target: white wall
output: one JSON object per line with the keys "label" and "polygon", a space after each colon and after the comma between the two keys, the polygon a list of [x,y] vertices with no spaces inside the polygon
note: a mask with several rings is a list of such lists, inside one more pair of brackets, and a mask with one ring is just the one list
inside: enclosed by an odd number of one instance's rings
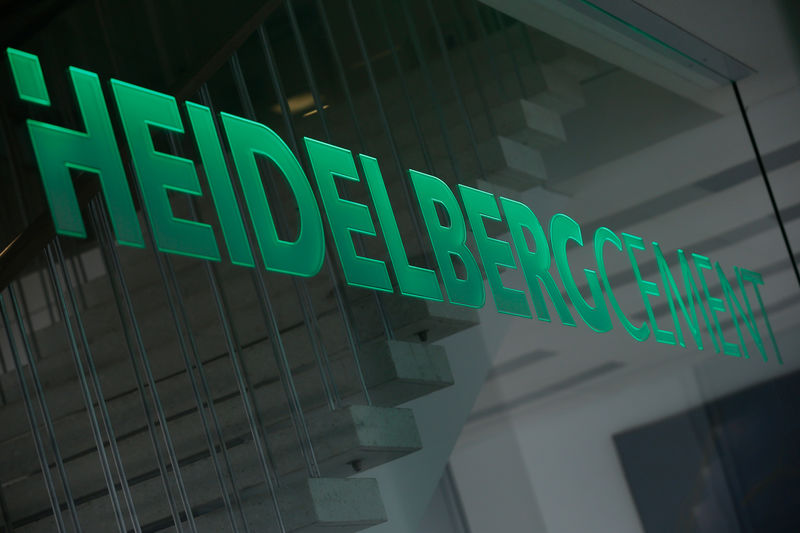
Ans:
{"label": "white wall", "polygon": [[[533,390],[554,374],[565,353],[485,386],[478,407],[506,402],[515,406],[492,418],[469,424],[464,430],[450,459],[473,533],[520,531],[559,533],[644,533],[612,439],[614,434],[683,411],[741,388],[800,368],[800,333],[796,327],[776,332],[785,362],[783,366],[720,357],[700,358],[697,353],[673,351],[656,364],[625,369],[521,406],[510,401],[524,393],[526,379]],[[644,5],[755,68],[758,73],[740,84],[762,151],[769,152],[795,141],[797,105],[799,70],[793,59],[791,37],[781,19],[782,13],[778,1],[761,2],[713,0],[699,3],[691,0],[668,2],[643,0]],[[619,342],[617,330],[602,336],[567,331],[554,324],[509,328],[503,347],[518,346],[495,355],[497,362],[518,358],[525,343],[539,346],[556,336],[564,352],[581,352],[580,359],[589,363],[593,355],[606,357],[616,349],[627,361],[637,345]],[[750,157],[741,121],[729,103],[715,107],[737,119],[732,134],[743,136],[739,155]],[[778,204],[784,208],[798,203],[796,186],[778,186]],[[775,282],[787,295],[798,288],[789,271]],[[638,346],[641,358],[656,361],[661,348],[648,344]],[[790,238],[796,247],[800,237],[794,224],[789,224]],[[492,0],[491,5],[521,4],[513,0]],[[786,251],[776,249],[775,258]],[[796,316],[783,326],[796,322]]]}
{"label": "white wall", "polygon": [[[785,365],[742,364],[738,361],[719,358],[708,359],[695,365],[687,365],[683,359],[677,358],[644,371],[623,372],[551,397],[540,403],[516,409],[490,421],[471,425],[464,430],[451,459],[472,532],[517,531],[560,533],[643,533],[612,439],[614,434],[683,411],[747,385],[800,368],[800,363],[795,357]],[[787,353],[797,353],[800,348],[800,335],[781,334]]]}
{"label": "white wall", "polygon": [[[701,403],[800,367],[796,354],[800,352],[796,307],[776,314],[776,321],[782,320],[784,331],[776,331],[786,365],[711,356],[650,343],[636,345],[619,329],[599,336],[580,324],[577,329],[497,315],[490,299],[482,312],[483,321],[479,332],[456,340],[450,361],[470,376],[470,390],[476,375],[451,358],[470,345],[467,339],[482,339],[488,357],[496,363],[510,361],[538,348],[559,350],[559,355],[514,372],[483,387],[476,409],[507,403],[513,406],[500,414],[467,424],[450,459],[472,533],[639,533],[643,531],[612,440],[614,434],[692,408]],[[787,31],[780,25],[781,12],[777,1],[721,0],[699,3],[691,0],[673,2],[642,1],[643,4],[714,45],[744,61],[760,73],[740,83],[763,152],[770,152],[797,141],[798,67],[793,64]],[[728,87],[695,102],[725,101],[708,107],[728,115],[726,133],[694,139],[702,150],[707,142],[719,152],[689,158],[708,167],[701,177],[684,172],[672,177],[678,179],[698,179],[752,158],[753,155]],[[527,392],[610,359],[626,362],[624,369],[521,405],[512,401]],[[390,500],[405,497],[401,491],[391,489],[388,500],[391,520],[393,509],[404,509],[402,525],[390,531],[416,533],[451,533],[443,515],[430,510],[424,530],[413,529],[424,514],[416,508],[421,494],[411,494],[401,505]],[[779,292],[773,299],[797,292],[797,285],[788,270],[774,276],[770,290]],[[432,404],[417,405],[428,431],[444,420]],[[423,491],[434,493],[430,480],[439,475],[443,466],[438,455],[412,464],[438,469],[436,476],[427,475]],[[781,207],[797,204],[796,187],[785,180],[778,200]],[[691,227],[662,228],[662,233],[674,230],[675,243],[690,243],[694,237]],[[532,6],[520,0],[493,0],[485,2],[502,9],[501,5]],[[608,187],[608,182],[586,172],[586,186]],[[748,203],[765,202],[762,190],[741,200]],[[747,256],[748,248],[731,241],[736,257]],[[785,251],[777,245],[766,255],[777,260]],[[575,204],[559,205],[557,210],[574,215]],[[543,221],[549,219],[547,206],[535,205]],[[582,213],[599,203],[590,193]],[[509,286],[520,287],[512,272],[504,276]],[[688,153],[674,150],[667,156],[676,160]],[[731,212],[736,203],[713,207]],[[718,137],[733,136],[733,142],[719,142]],[[799,243],[798,225],[790,238]],[[453,420],[445,420],[448,436]],[[773,228],[766,237],[774,238],[778,230]],[[645,161],[646,170],[654,164],[652,159]],[[449,394],[462,387],[456,375],[457,384]],[[666,187],[674,185],[669,179],[662,180]],[[615,172],[626,166],[608,166]],[[409,480],[414,476],[407,470],[403,475]],[[445,504],[435,499],[433,506]]]}

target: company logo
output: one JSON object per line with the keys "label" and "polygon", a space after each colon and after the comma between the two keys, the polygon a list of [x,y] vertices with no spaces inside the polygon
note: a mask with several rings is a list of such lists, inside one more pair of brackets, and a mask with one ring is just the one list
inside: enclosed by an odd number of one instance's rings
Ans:
{"label": "company logo", "polygon": [[[783,363],[759,289],[764,280],[760,274],[734,265],[732,274],[701,254],[676,251],[681,274],[676,281],[657,241],[648,246],[641,237],[600,227],[591,240],[597,267],[582,270],[592,298],[585,299],[569,267],[568,243],[585,246],[580,224],[563,213],[551,218],[548,237],[532,209],[523,203],[461,184],[456,193],[439,178],[413,170],[407,171],[430,242],[437,270],[411,265],[377,160],[359,153],[360,173],[350,150],[305,137],[304,141],[320,203],[297,157],[280,137],[266,125],[226,113],[214,117],[209,108],[189,101],[180,106],[174,97],[113,79],[109,81],[146,211],[158,250],[220,262],[220,247],[210,224],[175,217],[167,194],[171,191],[200,196],[202,192],[194,161],[155,149],[151,128],[186,136],[181,106],[188,120],[218,217],[229,261],[244,267],[256,267],[243,216],[249,218],[265,269],[306,278],[317,274],[323,265],[325,246],[323,210],[347,284],[384,292],[394,292],[387,262],[358,254],[353,239],[355,233],[376,237],[380,228],[398,290],[405,296],[440,301],[481,309],[487,300],[481,265],[498,312],[550,322],[547,298],[564,325],[577,326],[567,299],[584,323],[597,332],[611,331],[613,314],[633,339],[705,349],[704,334],[718,354],[750,358],[744,335],[748,335],[765,362],[770,351],[779,363]],[[87,237],[70,172],[71,168],[97,174],[116,238],[120,245],[144,247],[144,240],[98,75],[72,66],[69,71],[85,131],[77,131],[30,119],[27,125],[57,234],[83,238]],[[257,158],[268,158],[284,176],[298,205],[299,232],[293,241],[280,238],[257,165]],[[626,254],[649,320],[635,324],[616,297],[604,264],[607,253]],[[19,97],[34,105],[51,106],[38,56],[10,48],[7,52]],[[340,197],[336,180],[362,181],[362,174],[377,216],[377,226],[367,205]],[[527,283],[527,292],[504,286],[499,269],[521,269]],[[671,324],[657,324],[651,298],[664,297],[669,305]],[[639,266],[648,254],[657,261],[660,283],[644,279]],[[488,236],[484,221],[506,224],[510,240]],[[243,199],[240,207],[224,153],[231,155]],[[720,320],[728,313],[735,327],[736,338],[724,338]],[[723,297],[712,296],[707,277],[718,277]],[[478,254],[466,245],[471,231]],[[764,329],[772,344],[769,351],[761,335]],[[752,311],[757,301],[760,321]]]}

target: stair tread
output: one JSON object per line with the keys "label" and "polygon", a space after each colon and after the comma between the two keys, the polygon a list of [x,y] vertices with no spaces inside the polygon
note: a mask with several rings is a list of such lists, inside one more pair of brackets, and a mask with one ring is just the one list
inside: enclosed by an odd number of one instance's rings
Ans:
{"label": "stair tread", "polygon": [[[307,415],[307,422],[321,473],[327,477],[344,477],[354,472],[352,466],[356,461],[366,470],[420,449],[421,445],[412,412],[407,409],[355,405],[333,411],[325,409],[317,410]],[[96,457],[86,456],[66,466],[75,497],[83,497],[78,506],[79,515],[85,520],[102,507],[103,487],[102,476],[91,465],[98,462]],[[306,477],[305,463],[298,452],[294,428],[288,426],[267,429],[267,437],[276,469],[282,480],[288,482]],[[207,451],[181,463],[181,473],[193,506],[200,506],[219,497],[220,491],[216,478],[210,474],[213,470],[213,463]],[[135,478],[129,477],[138,515],[143,522],[155,521],[166,516],[166,505],[162,500],[161,481],[153,461],[152,469],[140,474]],[[243,429],[243,434],[233,443],[229,442],[228,450],[237,484],[246,487],[263,483],[263,476],[248,431]],[[17,517],[35,516],[48,508],[49,502],[44,494],[38,495],[21,487],[8,491],[7,504],[11,515]],[[16,518],[24,524],[25,518]]]}

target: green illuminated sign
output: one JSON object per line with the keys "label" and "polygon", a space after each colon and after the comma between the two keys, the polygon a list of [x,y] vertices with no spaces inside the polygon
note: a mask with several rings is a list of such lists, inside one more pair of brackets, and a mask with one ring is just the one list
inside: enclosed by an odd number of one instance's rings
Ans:
{"label": "green illuminated sign", "polygon": [[[390,293],[396,286],[403,295],[480,309],[486,303],[486,290],[481,271],[485,272],[494,305],[499,313],[550,322],[547,299],[564,325],[577,326],[566,299],[586,325],[598,333],[612,330],[614,316],[633,339],[687,347],[687,341],[703,351],[703,331],[710,339],[716,353],[749,358],[745,334],[750,337],[765,362],[769,356],[750,300],[754,294],[777,362],[783,363],[759,289],[764,280],[758,273],[734,266],[731,283],[721,265],[703,256],[676,251],[682,279],[676,280],[658,243],[647,245],[641,237],[600,227],[585,244],[581,226],[567,215],[558,213],[550,220],[549,239],[533,210],[522,203],[461,184],[455,192],[439,178],[413,170],[408,171],[436,264],[436,270],[411,265],[377,160],[358,154],[364,181],[378,219],[373,221],[368,205],[341,198],[336,180],[362,181],[353,153],[346,149],[306,138],[305,145],[320,202],[296,156],[276,133],[267,126],[224,112],[218,117],[228,143],[224,146],[209,108],[187,101],[184,106],[207,179],[228,257],[233,264],[253,268],[255,263],[245,230],[245,220],[251,224],[266,270],[307,277],[317,275],[323,263],[325,248],[324,213],[347,284]],[[76,131],[30,119],[26,122],[56,230],[60,235],[87,237],[71,177],[70,168],[97,174],[118,244],[143,248],[144,241],[98,75],[71,66],[69,71],[86,131]],[[180,105],[173,97],[112,79],[111,87],[143,201],[158,250],[220,262],[222,254],[211,225],[175,216],[167,192],[202,195],[194,161],[156,150],[151,132],[154,128],[185,135]],[[268,158],[285,178],[297,204],[299,231],[292,241],[279,236],[257,164],[257,157]],[[604,262],[608,253],[626,254],[647,314],[645,322],[635,324],[615,295]],[[7,52],[19,98],[36,105],[52,105],[37,56],[9,48]],[[379,229],[387,248],[389,262],[361,255],[354,244],[354,233],[377,238]],[[587,264],[576,280],[570,268],[569,245],[593,246],[595,265]],[[521,269],[527,284],[528,293],[504,286],[499,268]],[[241,212],[223,153],[229,149],[244,199]],[[657,324],[651,299],[666,298],[672,323]],[[644,279],[638,265],[644,257],[655,257],[660,280]],[[507,224],[511,241],[488,236],[484,220]],[[729,314],[735,328],[737,339],[723,337],[720,315]],[[718,277],[723,297],[712,296],[707,276]],[[470,232],[474,238],[477,255],[468,246]],[[585,277],[589,298],[579,288]]]}

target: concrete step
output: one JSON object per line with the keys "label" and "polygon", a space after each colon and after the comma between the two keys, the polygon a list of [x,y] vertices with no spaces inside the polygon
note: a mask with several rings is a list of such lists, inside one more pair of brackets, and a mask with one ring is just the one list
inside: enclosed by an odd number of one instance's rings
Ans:
{"label": "concrete step", "polygon": [[[278,495],[289,531],[356,531],[386,519],[376,485],[369,480],[303,479],[303,466],[287,416],[280,385],[264,365],[249,376],[259,381],[253,392],[259,407],[268,413],[271,451],[276,458],[278,472],[288,480]],[[155,279],[139,273],[145,263],[142,252],[136,249],[136,259],[123,261],[134,274],[128,281],[138,290],[137,312],[141,314],[152,359],[171,361],[156,364],[159,391],[168,408],[169,422],[201,530],[218,531],[226,528],[226,518],[219,508],[219,488],[209,480],[212,467],[200,429],[199,416],[188,393],[188,377],[177,354],[176,339],[169,339],[169,317],[151,312],[164,306]],[[119,344],[122,329],[99,291],[84,319],[102,372],[103,385],[133,488],[137,514],[158,530],[169,521],[152,456],[143,461],[149,445],[146,432],[130,413],[137,408],[129,365]],[[374,407],[352,406],[335,411],[317,410],[309,415],[309,424],[323,475],[349,475],[355,467],[366,469],[420,448],[419,437],[410,411]],[[87,525],[111,524],[107,497],[82,412],[80,399],[74,392],[74,382],[56,377],[72,364],[57,344],[40,366],[50,398],[63,394],[56,403],[57,431],[65,445],[68,471],[79,498],[80,518]],[[363,370],[375,405],[396,405],[452,383],[445,357],[431,347],[394,341],[362,345]],[[238,485],[252,492],[259,487],[256,462],[243,421],[231,375],[220,370],[226,362],[221,336],[207,331],[213,322],[201,297],[188,290],[187,306],[198,331],[198,342],[230,448]],[[487,90],[494,116],[506,114],[502,138],[481,139],[480,156],[489,172],[490,182],[505,186],[526,184],[534,164],[520,156],[523,152],[558,140],[551,132],[521,133],[513,102]],[[391,299],[389,307],[398,337],[432,340],[475,324],[473,313],[451,305],[399,297]],[[14,439],[0,443],[0,451],[8,444],[8,453],[0,453],[0,470],[17,478],[11,491],[11,516],[24,516],[18,531],[52,530],[50,519],[33,520],[47,511],[47,500],[35,495],[43,483],[29,473],[36,470],[35,456],[15,455],[14,450],[32,447]],[[312,386],[315,375],[297,306],[287,303],[289,291],[281,292],[279,321],[292,362],[298,373],[298,388],[303,404],[315,407],[325,401]],[[248,290],[236,275],[225,282],[232,284],[236,326],[252,360],[263,360],[269,355],[270,347]],[[334,374],[344,379],[346,346],[332,306],[320,312],[321,330],[334,333],[324,341],[332,353]],[[354,313],[362,341],[380,337],[380,325],[367,292],[356,298]],[[244,500],[249,525],[255,529],[269,528],[272,509],[262,493]],[[189,259],[177,266],[194,287],[196,272]],[[430,113],[421,115],[421,124],[427,133],[439,126]],[[347,403],[359,393],[350,383],[342,389]],[[450,102],[442,109],[448,121],[457,116]],[[477,108],[475,91],[464,96],[471,110]],[[440,157],[446,155],[443,145],[433,143],[431,152]],[[20,414],[2,411],[0,421],[8,414],[14,428]],[[463,129],[453,129],[456,142],[464,143]],[[546,94],[543,100],[563,101],[563,95]],[[452,55],[454,65],[463,73],[458,53]],[[326,299],[322,283],[314,298]],[[56,328],[41,335],[48,340],[56,335]],[[506,60],[498,57],[497,64],[508,72]],[[65,393],[72,389],[72,404]],[[130,418],[130,425],[115,423]],[[140,467],[149,462],[149,471]]]}
{"label": "concrete step", "polygon": [[[407,409],[361,406],[351,406],[333,411],[325,409],[309,414],[307,422],[322,477],[344,477],[353,473],[354,469],[367,470],[420,449],[421,444],[412,411]],[[108,509],[102,478],[97,470],[97,457],[89,454],[69,462],[66,467],[75,496],[79,498],[78,513],[81,521],[90,524],[108,524]],[[221,498],[220,488],[213,473],[213,463],[206,450],[189,455],[181,463],[181,473],[193,508],[207,509]],[[137,475],[127,471],[137,515],[144,524],[168,521],[169,510],[162,491],[162,483],[154,463],[150,462],[150,470]],[[48,509],[48,500],[38,491],[30,490],[20,482],[9,488],[7,495],[9,514],[16,517],[15,531],[46,531],[51,518],[39,516]],[[293,427],[267,428],[267,438],[277,473],[283,484],[302,480],[306,475],[305,464],[298,451]],[[238,487],[266,487],[249,432],[243,431],[228,440],[228,450]],[[193,445],[193,439],[176,431],[172,437],[189,451]],[[145,453],[145,448],[125,448],[122,457],[142,457]],[[42,485],[41,479],[36,479],[37,487]]]}
{"label": "concrete step", "polygon": [[[451,385],[453,381],[446,355],[442,347],[397,341],[377,341],[364,346],[360,352],[361,366],[373,405],[395,406]],[[264,423],[275,424],[289,419],[289,410],[277,373],[270,359],[270,347],[259,344],[249,349],[242,355]],[[202,436],[200,419],[188,376],[183,371],[159,381],[157,387],[165,414],[170,420],[170,427],[189,424],[186,434]],[[208,362],[204,367],[216,409],[224,424],[241,425],[245,423],[240,410],[241,397],[227,357]],[[124,394],[106,398],[106,405],[120,443],[132,438],[144,438],[147,427],[141,409],[138,391],[132,390]],[[60,450],[64,458],[78,457],[95,449],[88,419],[84,410],[79,409],[54,420],[54,429],[60,440]],[[16,437],[0,443],[0,468],[5,479],[23,477],[38,470],[38,459],[29,433],[23,432]],[[331,362],[331,374],[343,403],[358,403],[363,401],[359,382],[350,355],[340,351]],[[310,361],[292,373],[302,407],[307,410],[321,408],[326,402],[317,367]]]}
{"label": "concrete step", "polygon": [[[348,533],[360,531],[386,521],[386,515],[376,480],[367,478],[340,479],[336,478],[311,478],[278,490],[278,499],[281,515],[287,531],[299,533]],[[250,531],[279,531],[273,503],[261,492],[242,500],[242,507]],[[214,509],[195,518],[198,530],[202,532],[222,532],[230,529],[230,523],[226,512],[221,509]],[[173,532],[175,528],[168,528],[164,531]]]}
{"label": "concrete step", "polygon": [[[431,156],[432,170],[421,150],[407,151],[401,160],[405,167],[434,175],[444,181],[456,192],[456,187],[461,184],[493,191],[498,189],[504,196],[514,197],[517,193],[537,186],[547,181],[547,172],[540,149],[533,146],[557,142],[559,131],[558,127],[527,128],[524,124],[525,117],[520,117],[516,125],[509,124],[504,128],[508,135],[498,135],[478,142],[476,147],[467,139],[463,145],[453,146],[452,158],[445,154]],[[409,256],[421,255],[422,251],[414,231],[405,190],[406,185],[412,189],[412,203],[417,204],[406,169],[400,173],[391,156],[378,158],[386,189],[394,208],[394,214]],[[363,182],[348,187],[348,199],[368,205],[372,203],[369,191]],[[379,239],[364,239],[368,246],[373,243],[371,250],[380,251],[383,246]],[[429,249],[424,224],[420,221],[425,241],[425,249]],[[531,109],[538,110],[538,106],[531,104]],[[390,154],[388,146],[381,146]],[[493,184],[490,188],[486,188],[485,183]],[[480,161],[485,175],[481,173]]]}
{"label": "concrete step", "polygon": [[[448,50],[447,57],[458,80],[465,84],[474,84],[474,76],[469,66],[469,55],[478,74],[493,80],[497,79],[497,74],[513,70],[513,62],[523,66],[532,60],[529,51],[522,40],[518,26],[501,31],[492,32],[484,38],[480,38],[466,44],[459,44]],[[449,86],[449,79],[445,61],[440,52],[438,44],[424,53],[428,71],[435,85],[442,86]],[[413,68],[405,68],[403,74],[407,85],[424,87],[426,83],[421,66],[416,64],[417,59],[409,42],[407,54],[415,65]],[[392,84],[398,84],[396,71],[392,70],[391,77],[378,81],[379,91],[394,96]],[[371,95],[368,92],[353,94],[354,103],[372,105]],[[515,37],[508,41],[506,33]]]}
{"label": "concrete step", "polygon": [[561,69],[556,65],[546,64],[540,66],[542,75],[547,81],[548,90],[537,92],[530,97],[531,100],[562,115],[572,112],[585,106],[586,102],[579,82],[567,72]]}
{"label": "concrete step", "polygon": [[369,385],[370,397],[373,405],[386,406],[401,405],[413,399],[424,396],[454,383],[447,357],[442,346],[389,340],[365,345],[360,354],[365,381]]}
{"label": "concrete step", "polygon": [[[567,141],[561,117],[558,113],[529,99],[517,98],[508,98],[497,103],[490,109],[491,117],[496,133],[534,148],[548,149]],[[471,147],[472,137],[459,110],[448,122],[447,126],[447,140],[440,132],[438,118],[432,127],[425,128],[420,124],[425,147],[429,154],[439,160],[447,158],[450,152],[458,153]],[[422,154],[422,144],[410,120],[409,114],[392,122],[392,131],[401,154],[417,153]],[[485,110],[471,106],[472,133],[478,142],[485,141],[493,136]],[[376,137],[384,136],[384,130],[370,132],[372,148],[381,152],[368,154],[388,163],[392,163],[392,156],[387,143],[376,142]],[[355,149],[356,154],[361,151],[357,141],[353,138],[345,140],[345,145]],[[437,170],[447,169],[450,165],[436,166]],[[426,118],[436,118],[428,114]]]}
{"label": "concrete step", "polygon": [[527,99],[516,99],[493,109],[494,120],[497,125],[499,135],[533,148],[544,149],[556,146],[567,141],[566,135],[561,117],[557,112]]}
{"label": "concrete step", "polygon": [[584,51],[575,48],[571,48],[546,63],[566,73],[579,82],[583,82],[608,71],[614,67],[608,63]]}
{"label": "concrete step", "polygon": [[[160,346],[175,335],[167,297],[158,274],[152,273],[152,282],[132,292],[131,296],[140,326],[143,332],[146,348]],[[194,259],[195,265],[177,274],[182,290],[184,303],[191,321],[200,328],[218,322],[217,312],[211,297],[211,290],[201,260]],[[104,339],[116,339],[122,336],[122,325],[115,303],[106,302],[81,311],[81,318],[89,341],[101,346]],[[257,302],[250,269],[227,267],[223,269],[227,274],[222,284],[230,304],[231,311],[235,313]],[[39,356],[45,360],[64,352],[69,348],[63,323],[57,323],[36,333],[40,350]],[[271,299],[275,302],[296,300],[293,282],[286,276],[265,275]],[[281,316],[280,326],[287,327],[297,322],[300,315],[293,310]],[[110,291],[109,277],[97,280],[92,286]],[[324,276],[319,276],[319,280],[314,284],[315,294],[322,294],[325,290]],[[153,264],[140,267],[140,271],[146,268],[156,270],[154,258]],[[294,305],[299,310],[299,304]]]}
{"label": "concrete step", "polygon": [[[477,317],[474,311],[445,304],[399,297],[385,299],[391,313],[399,318],[394,323],[398,339],[417,341],[423,338],[433,341],[477,324]],[[48,388],[47,401],[53,418],[57,419],[84,409],[82,398],[77,388],[73,372],[61,376],[62,384]],[[137,390],[129,359],[123,357],[100,369],[105,397],[123,396]],[[219,343],[219,332],[206,330],[199,333],[196,340],[201,348],[201,360],[205,361],[206,372],[213,384],[213,377],[231,371],[224,346],[216,353],[207,347]],[[174,345],[165,345],[149,352],[150,363],[156,380],[160,381],[174,375],[183,375],[185,366]],[[263,333],[263,322],[258,316],[252,315],[247,318],[248,324],[240,324],[240,333],[245,339],[256,338],[260,339],[249,344],[242,353],[245,361],[259,357],[265,361],[272,361],[271,348]],[[351,357],[339,316],[329,314],[319,320],[329,357],[333,360]],[[294,369],[314,364],[305,327],[295,327],[283,333],[283,340]],[[22,405],[19,401],[0,408],[0,440],[5,441],[28,432],[28,424]],[[383,338],[380,320],[370,308],[370,302],[363,302],[356,316],[365,317],[360,329],[360,339],[365,345]]]}
{"label": "concrete step", "polygon": [[[543,80],[538,68],[542,60],[532,55],[536,50],[523,40],[519,25],[515,25],[468,44],[457,46],[449,50],[447,57],[459,89],[464,97],[475,92],[479,84],[483,88],[490,100],[495,91],[506,97],[523,97],[527,93],[533,94],[540,88]],[[447,64],[438,50],[427,57],[427,69],[432,83],[444,103],[453,100],[453,89]],[[391,113],[395,106],[405,110],[405,97],[397,74],[393,72],[391,76],[377,83],[385,108]],[[403,71],[403,75],[412,101],[425,105],[429,102],[428,81],[421,66]],[[352,95],[356,109],[372,109],[375,105],[374,96],[369,90]],[[340,111],[331,108],[331,112],[336,118],[340,112],[344,119],[347,110]],[[548,59],[559,59],[563,53]]]}
{"label": "concrete step", "polygon": [[[185,302],[201,357],[205,360],[225,353],[227,349],[212,298],[203,271],[199,269],[184,270],[180,277],[185,296]],[[141,290],[136,296],[137,314],[151,361],[157,366],[156,361],[175,360],[180,353],[177,337],[162,289],[158,285]],[[128,354],[117,313],[100,306],[82,313],[96,365],[103,370],[112,365],[124,368],[121,373],[129,373]],[[240,344],[245,345],[267,338],[267,329],[249,275],[244,269],[237,269],[246,275],[232,276],[224,283]],[[389,309],[402,308],[402,311],[390,311],[390,319],[397,330],[430,330],[431,336],[439,338],[475,324],[475,318],[465,309],[461,314],[462,319],[455,322],[442,322],[436,318],[440,312],[452,317],[452,312],[418,303],[407,310],[405,305],[391,303],[405,298],[396,294],[381,296]],[[268,281],[272,298],[280,312],[277,317],[279,326],[284,333],[287,349],[307,349],[308,333],[303,322],[302,313],[292,283],[286,283],[287,276],[269,274]],[[39,336],[46,357],[37,364],[41,380],[48,388],[75,379],[74,362],[61,324],[57,324]],[[331,286],[322,274],[309,280],[309,288],[322,329],[330,339],[330,352],[343,348],[345,339]],[[375,321],[375,308],[373,292],[356,289],[348,292],[354,323],[360,325],[359,338],[366,342],[381,335],[381,325]],[[9,373],[0,378],[10,403],[18,402],[21,396],[15,373]],[[144,302],[145,311],[139,312],[139,302]],[[160,309],[151,309],[153,302],[160,303]],[[7,433],[0,427],[0,440]],[[398,338],[408,338],[400,331]],[[235,274],[236,266],[227,270]],[[174,364],[169,371],[175,371]]]}
{"label": "concrete step", "polygon": [[[482,180],[518,191],[523,191],[541,184],[547,180],[547,173],[540,150],[508,137],[496,136],[480,142],[474,148],[471,144],[453,155],[459,170],[458,178],[454,177],[455,171],[443,172],[438,175],[454,188],[459,183],[475,187]],[[453,168],[450,159],[446,157],[437,157],[434,162],[435,168]],[[415,154],[407,159],[415,169],[417,165],[424,165],[424,160],[421,155]]]}
{"label": "concrete step", "polygon": [[[496,108],[505,106],[521,99],[526,99],[560,115],[581,108],[585,103],[579,83],[557,67],[532,64],[523,66],[520,71],[526,89],[524,93],[519,90],[503,90],[501,86],[488,81],[482,85],[482,94],[475,88],[461,88],[464,107],[473,123],[473,131],[478,139],[483,140],[492,134],[486,119],[487,112],[491,112],[497,129],[501,131],[508,116],[496,114]],[[431,100],[426,87],[416,85],[415,90],[424,94],[425,99],[420,98],[412,100],[419,128],[430,151],[437,154],[447,153],[441,132],[443,125],[447,130],[452,145],[458,145],[469,141],[463,109],[453,95],[446,96],[437,108]],[[401,153],[419,146],[419,138],[404,94],[382,95],[386,115],[392,130],[392,134]],[[328,121],[333,143],[355,150],[361,150],[348,106],[329,107],[325,112]],[[374,138],[387,135],[382,120],[374,105],[361,107],[355,106],[356,114],[369,149],[375,150]],[[298,122],[298,131],[303,135],[321,140],[326,140],[319,117],[313,115]],[[517,84],[516,75],[507,73],[503,80],[506,85]],[[387,157],[382,153],[371,153],[377,157]]]}
{"label": "concrete step", "polygon": [[479,153],[485,174],[481,174],[480,169],[475,167],[468,167],[465,178],[473,183],[481,179],[520,191],[524,191],[540,184],[547,180],[547,173],[540,151],[536,149],[506,137],[498,136],[479,145]]}
{"label": "concrete step", "polygon": [[[396,81],[391,90],[380,91],[383,106],[399,146],[404,146],[411,143],[417,138],[412,126],[409,103],[413,106],[421,130],[426,133],[440,133],[443,121],[446,128],[464,124],[462,109],[451,92],[448,85],[437,85],[438,101],[438,108],[426,85],[409,86],[408,99]],[[360,127],[366,136],[384,134],[384,127],[376,106],[374,95],[369,91],[369,100],[363,97],[353,101]],[[345,105],[330,107],[324,111],[336,141],[336,132],[342,132],[340,138],[353,142],[357,141],[349,108]],[[476,86],[460,86],[459,91],[467,112],[472,118],[486,113],[480,91]],[[521,97],[520,90],[512,91],[502,91],[498,85],[485,83],[479,86],[490,108],[511,99]],[[521,73],[524,79],[534,87],[542,86],[541,73],[536,65],[528,65]],[[306,129],[318,127],[321,121],[314,114],[298,122],[298,128]],[[514,73],[504,72],[501,81],[509,85],[517,81]],[[313,132],[322,132],[321,128],[309,130]],[[349,132],[350,137],[344,137]]]}

